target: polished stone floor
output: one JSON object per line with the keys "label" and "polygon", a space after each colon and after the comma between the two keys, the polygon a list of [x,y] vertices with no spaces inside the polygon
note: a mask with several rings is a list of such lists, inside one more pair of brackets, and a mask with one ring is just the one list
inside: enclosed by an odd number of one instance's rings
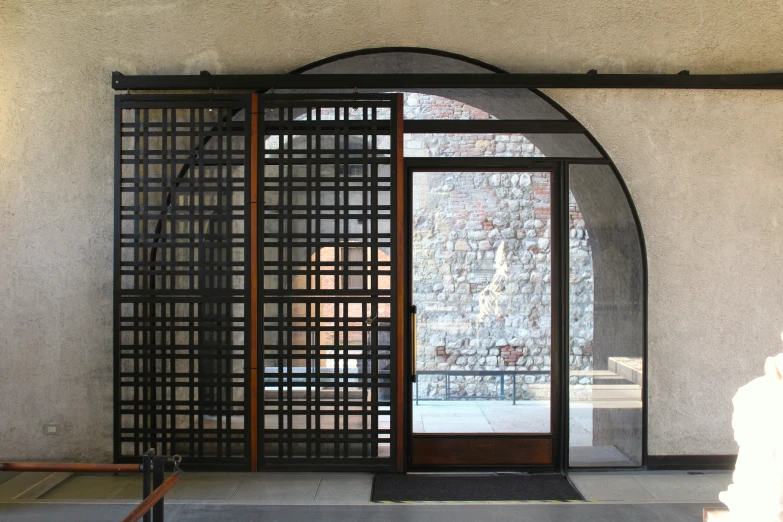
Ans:
{"label": "polished stone floor", "polygon": [[[409,521],[444,522],[471,521],[521,522],[701,522],[703,506],[698,504],[680,503],[660,503],[656,504],[552,504],[432,505],[374,505],[352,506],[337,505],[309,506],[271,506],[192,504],[181,504],[166,507],[166,520],[172,522],[207,522],[222,521],[245,522],[283,522],[316,521],[322,522]],[[50,520],[68,520],[88,522],[100,522],[123,519],[131,507],[112,504],[48,504],[31,506],[16,504],[12,505],[0,505],[2,520],[10,522],[26,522]]]}
{"label": "polished stone floor", "polygon": [[[732,481],[730,472],[607,472],[572,472],[569,477],[589,502],[569,504],[493,502],[487,503],[418,503],[398,505],[371,504],[372,474],[358,473],[184,473],[180,482],[166,498],[166,519],[171,521],[242,520],[287,521],[310,520],[328,521],[393,520],[459,521],[463,520],[528,521],[661,521],[702,521],[702,508],[718,506],[718,495]],[[64,475],[0,472],[0,520],[18,522],[45,520],[118,520],[128,513],[140,497],[141,484],[138,476]]]}
{"label": "polished stone floor", "polygon": [[695,471],[691,472],[679,471],[642,471],[626,472],[602,471],[600,472],[570,472],[569,477],[583,496],[589,500],[612,502],[688,502],[719,503],[718,494],[726,489],[732,480],[732,473],[727,471]]}

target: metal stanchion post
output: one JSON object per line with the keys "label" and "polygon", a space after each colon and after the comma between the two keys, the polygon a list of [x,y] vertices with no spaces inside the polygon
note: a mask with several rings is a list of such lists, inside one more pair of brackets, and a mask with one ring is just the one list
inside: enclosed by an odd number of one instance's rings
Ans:
{"label": "metal stanchion post", "polygon": [[[142,471],[142,483],[143,488],[142,495],[142,501],[150,495],[151,491],[152,479],[151,475],[152,469],[152,462],[155,451],[153,448],[143,454]],[[143,522],[152,522],[152,516],[149,511],[143,516]]]}
{"label": "metal stanchion post", "polygon": [[[157,489],[164,481],[165,462],[166,458],[162,456],[155,456],[153,460],[153,489]],[[164,522],[164,499],[162,498],[152,507],[152,512],[153,522]]]}

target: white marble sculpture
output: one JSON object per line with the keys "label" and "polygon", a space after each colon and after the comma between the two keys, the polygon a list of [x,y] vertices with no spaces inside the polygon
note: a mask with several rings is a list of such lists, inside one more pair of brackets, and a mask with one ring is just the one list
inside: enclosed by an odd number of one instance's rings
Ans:
{"label": "white marble sculpture", "polygon": [[745,522],[783,522],[783,352],[774,357],[768,357],[765,363],[765,375],[755,379],[739,389],[733,399],[734,411],[732,423],[739,449],[732,485],[718,497],[729,509],[733,520]]}

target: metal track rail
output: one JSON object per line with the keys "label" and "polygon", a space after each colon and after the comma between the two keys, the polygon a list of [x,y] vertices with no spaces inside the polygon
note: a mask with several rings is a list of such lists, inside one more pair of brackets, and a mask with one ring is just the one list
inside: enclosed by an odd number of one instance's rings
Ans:
{"label": "metal track rail", "polygon": [[783,89],[783,73],[721,74],[689,74],[686,70],[676,74],[599,74],[592,72],[585,74],[529,74],[521,73],[439,74],[278,74],[214,75],[206,73],[199,75],[125,75],[119,72],[112,72],[111,86],[116,90],[230,90],[263,91],[274,89],[419,89],[446,88],[526,88],[530,89],[551,88],[586,89]]}

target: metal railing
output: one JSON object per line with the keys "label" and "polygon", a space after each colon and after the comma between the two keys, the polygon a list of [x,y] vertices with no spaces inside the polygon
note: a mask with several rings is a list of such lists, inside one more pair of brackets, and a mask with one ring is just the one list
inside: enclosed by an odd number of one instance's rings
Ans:
{"label": "metal railing", "polygon": [[179,478],[181,457],[175,454],[171,459],[174,465],[174,474],[164,481],[165,464],[167,457],[156,455],[153,448],[143,454],[142,470],[143,474],[142,495],[142,502],[130,513],[125,518],[122,522],[136,522],[143,516],[144,522],[164,522],[164,495],[178,482]]}
{"label": "metal railing", "polygon": [[[459,371],[443,370],[420,370],[416,372],[418,376],[437,375],[445,375],[445,397],[441,398],[434,398],[430,397],[422,398],[420,396],[419,389],[420,379],[416,379],[415,386],[415,403],[418,405],[420,401],[439,401],[460,400],[505,399],[505,377],[511,376],[512,400],[516,405],[517,376],[534,375],[551,375],[551,370],[531,370],[515,371],[493,370],[463,370]],[[492,376],[497,376],[501,377],[497,395],[483,396],[452,396],[451,391],[451,376],[477,376],[481,377]]]}
{"label": "metal railing", "polygon": [[[0,471],[37,472],[107,473],[142,473],[142,502],[138,505],[124,518],[122,522],[136,522],[143,518],[144,522],[164,522],[164,496],[179,480],[181,458],[178,454],[172,457],[158,456],[153,448],[143,454],[142,464],[103,464],[81,463],[43,462],[0,462]],[[169,478],[164,480],[164,472],[167,459],[173,461],[174,467],[174,472]]]}
{"label": "metal railing", "polygon": [[165,463],[166,457],[155,455],[155,449],[150,449],[143,456],[143,483],[142,488],[143,501],[124,518],[122,522],[136,522],[143,517],[144,522],[164,522],[164,495],[179,482],[179,478],[181,457],[175,455],[172,459],[174,463],[174,472],[169,478],[164,480]]}

